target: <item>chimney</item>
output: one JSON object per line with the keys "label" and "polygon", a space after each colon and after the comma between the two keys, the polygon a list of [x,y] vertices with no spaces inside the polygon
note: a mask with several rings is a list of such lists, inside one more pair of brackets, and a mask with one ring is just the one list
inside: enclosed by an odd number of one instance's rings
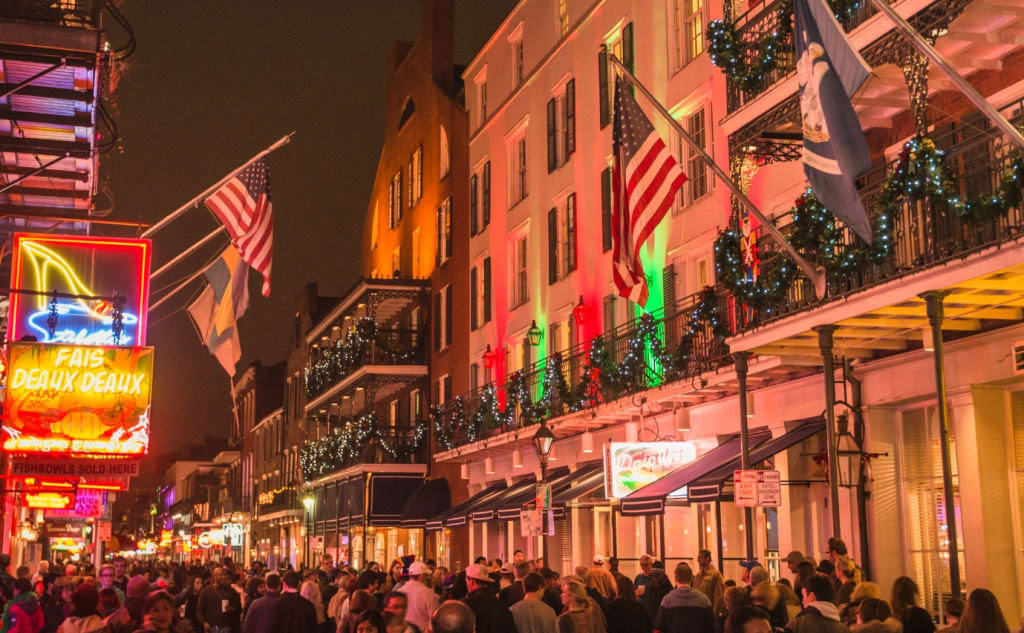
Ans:
{"label": "chimney", "polygon": [[445,86],[451,86],[453,81],[454,45],[454,0],[423,0],[422,27],[421,37],[428,45],[430,53],[431,74]]}

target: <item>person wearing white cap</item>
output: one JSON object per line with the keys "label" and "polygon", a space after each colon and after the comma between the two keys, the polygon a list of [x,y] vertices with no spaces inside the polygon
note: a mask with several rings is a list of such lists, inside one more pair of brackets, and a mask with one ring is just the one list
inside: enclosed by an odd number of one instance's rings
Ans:
{"label": "person wearing white cap", "polygon": [[603,567],[604,563],[604,558],[602,554],[598,553],[593,556],[593,565],[596,567]]}
{"label": "person wearing white cap", "polygon": [[477,563],[466,567],[466,578],[467,588],[469,592],[464,601],[473,612],[476,619],[476,633],[516,633],[517,629],[512,613],[506,605],[496,597],[487,569]]}
{"label": "person wearing white cap", "polygon": [[419,561],[414,561],[409,566],[408,570],[409,580],[401,587],[400,592],[406,596],[407,602],[406,620],[422,630],[426,630],[430,622],[431,615],[439,605],[438,595],[421,581],[424,574],[429,574],[429,570],[425,564]]}

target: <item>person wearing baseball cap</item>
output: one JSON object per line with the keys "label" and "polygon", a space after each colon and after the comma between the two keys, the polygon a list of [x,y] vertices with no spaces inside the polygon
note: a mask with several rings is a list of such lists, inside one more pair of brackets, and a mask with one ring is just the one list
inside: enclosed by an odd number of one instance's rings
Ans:
{"label": "person wearing baseball cap", "polygon": [[603,567],[604,563],[604,557],[600,553],[596,553],[593,558],[593,565],[596,567]]}
{"label": "person wearing baseball cap", "polygon": [[511,610],[500,600],[496,597],[491,579],[486,568],[478,563],[466,567],[466,579],[468,594],[464,601],[473,613],[476,619],[476,633],[513,633],[517,630]]}
{"label": "person wearing baseball cap", "polygon": [[438,597],[434,590],[423,583],[423,576],[430,573],[426,565],[419,561],[413,561],[408,568],[409,580],[401,588],[400,592],[407,597],[407,605],[406,620],[422,630],[426,630],[430,622],[431,615],[439,606]]}
{"label": "person wearing baseball cap", "polygon": [[787,565],[790,572],[795,574],[796,572],[797,565],[805,560],[804,556],[800,551],[794,550],[789,553],[783,560]]}

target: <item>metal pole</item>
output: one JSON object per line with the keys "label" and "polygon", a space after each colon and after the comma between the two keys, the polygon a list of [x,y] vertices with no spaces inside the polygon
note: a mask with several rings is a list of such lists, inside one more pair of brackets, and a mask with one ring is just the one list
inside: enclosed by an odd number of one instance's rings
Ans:
{"label": "metal pole", "polygon": [[811,328],[818,333],[820,350],[823,358],[824,366],[826,408],[828,467],[828,475],[830,487],[830,500],[833,529],[833,535],[837,538],[842,538],[839,505],[838,459],[835,417],[835,373],[833,358],[833,334],[838,326],[834,325],[824,325]]}
{"label": "metal pole", "polygon": [[280,139],[272,145],[257,154],[191,200],[166,216],[141,234],[143,238],[151,236],[163,228],[172,221],[197,205],[210,194],[216,190],[253,162],[260,159],[289,142],[295,133],[294,130]]}
{"label": "metal pole", "polygon": [[175,295],[186,288],[189,284],[204,273],[206,269],[203,269],[198,271],[185,280],[154,303],[149,306],[148,312],[153,312],[158,307],[166,302],[170,297]]}
{"label": "metal pole", "polygon": [[222,232],[225,231],[225,227],[222,225],[216,229],[168,262],[152,273],[150,277],[151,280],[161,275],[174,266],[209,242]]}
{"label": "metal pole", "polygon": [[721,501],[716,498],[715,505],[715,528],[716,534],[717,556],[719,564],[718,569],[724,573],[724,554],[721,517]]}
{"label": "metal pole", "polygon": [[610,61],[622,74],[658,111],[693,151],[697,153],[738,199],[758,220],[765,229],[783,248],[790,258],[813,283],[816,295],[819,299],[824,297],[826,286],[825,269],[821,266],[815,266],[799,255],[776,227],[757,207],[714,160],[671,115],[668,111],[642,83],[613,55],[608,54]]}
{"label": "metal pole", "polygon": [[943,303],[946,291],[932,291],[919,295],[926,300],[928,319],[931,324],[937,401],[937,409],[939,421],[940,446],[942,462],[943,488],[948,543],[951,589],[951,595],[956,598],[961,598],[961,582],[959,565],[955,503],[952,479],[952,462],[949,421],[948,416],[946,382],[944,368],[944,352],[941,326],[944,318]]}
{"label": "metal pole", "polygon": [[[743,351],[734,353],[734,365],[737,376],[740,420],[740,446],[741,469],[745,471],[749,469],[749,435],[747,413],[747,377],[749,352]],[[753,509],[745,506],[744,511],[745,552],[745,560],[755,560],[754,549],[753,518]]]}
{"label": "metal pole", "polygon": [[[540,542],[540,556],[544,561],[545,565],[550,569],[550,562],[547,558],[547,548],[546,541],[548,529],[547,521],[548,517],[547,508],[541,507],[541,524],[542,532]],[[547,457],[542,455],[540,459],[541,475],[541,485],[547,484]]]}
{"label": "metal pole", "polygon": [[66,153],[62,156],[60,156],[42,165],[30,172],[5,183],[0,188],[0,193],[5,192],[19,183],[28,179],[44,171],[49,167],[64,159],[69,157],[70,153]]}
{"label": "metal pole", "polygon": [[896,30],[902,34],[913,47],[935,64],[983,115],[1006,135],[1020,149],[1024,149],[1024,136],[961,75],[925,39],[884,0],[870,0],[871,4],[882,13],[886,15],[894,25]]}

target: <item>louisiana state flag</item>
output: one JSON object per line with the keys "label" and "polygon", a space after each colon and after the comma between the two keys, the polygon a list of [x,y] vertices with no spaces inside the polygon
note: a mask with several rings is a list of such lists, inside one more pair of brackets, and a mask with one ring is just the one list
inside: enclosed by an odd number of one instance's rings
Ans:
{"label": "louisiana state flag", "polygon": [[829,210],[867,242],[872,242],[872,229],[853,180],[869,167],[870,157],[867,143],[850,99],[870,74],[870,68],[850,43],[824,0],[794,0],[795,41],[803,139],[803,160],[805,174],[818,200]]}
{"label": "louisiana state flag", "polygon": [[198,298],[187,308],[201,339],[230,376],[235,375],[235,367],[241,356],[240,342],[236,320],[243,315],[249,304],[247,284],[248,266],[234,246],[230,244],[218,259],[203,272],[208,283]]}

